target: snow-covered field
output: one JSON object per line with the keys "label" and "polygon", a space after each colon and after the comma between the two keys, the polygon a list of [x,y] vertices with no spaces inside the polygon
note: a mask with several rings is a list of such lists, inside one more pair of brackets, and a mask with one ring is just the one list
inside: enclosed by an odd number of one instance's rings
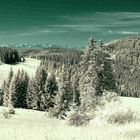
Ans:
{"label": "snow-covered field", "polygon": [[26,70],[29,75],[32,76],[34,75],[37,67],[40,63],[40,60],[38,60],[30,58],[26,58],[26,61],[24,62],[19,63],[15,65],[1,64],[0,67],[0,88],[5,78],[6,79],[8,76],[9,72],[11,68],[11,66],[14,72],[15,73],[16,73],[18,69],[22,69]]}
{"label": "snow-covered field", "polygon": [[[65,122],[65,121],[48,118],[45,114],[45,112],[21,109],[15,109],[16,113],[16,114],[11,116],[9,119],[5,119],[1,112],[0,116],[0,140],[140,140],[140,122],[138,122],[122,125],[113,125],[105,124],[107,125],[99,124],[101,125],[92,123],[87,126],[79,127],[68,126]],[[135,98],[124,98],[122,99],[121,99],[125,105],[127,105],[133,109],[135,109],[135,106],[140,106],[140,99],[135,100]],[[0,113],[4,108],[5,107],[0,107]],[[139,111],[139,107],[138,110],[136,111]]]}
{"label": "snow-covered field", "polygon": [[140,113],[140,98],[138,98],[130,97],[132,98],[128,97],[121,97],[121,101],[128,107],[133,109],[135,111],[139,113]]}
{"label": "snow-covered field", "polygon": [[[72,126],[68,126],[64,120],[59,120],[47,117],[46,113],[45,112],[37,111],[22,109],[15,109],[15,114],[6,119],[3,115],[3,110],[7,110],[8,109],[4,107],[0,107],[0,140],[140,140],[140,122],[135,122],[128,124],[123,125],[101,124],[91,122],[89,125],[85,126],[76,127]],[[26,61],[24,63],[20,63],[16,65],[8,65],[4,64],[0,65],[0,86],[2,85],[2,81],[7,78],[9,72],[11,67],[12,67],[15,73],[16,73],[18,69],[23,69],[27,71],[30,76],[34,75],[37,67],[40,63],[40,61],[35,59],[27,58],[26,57]],[[140,98],[121,97],[121,101],[122,101],[124,105],[130,107],[131,109],[140,113]]]}

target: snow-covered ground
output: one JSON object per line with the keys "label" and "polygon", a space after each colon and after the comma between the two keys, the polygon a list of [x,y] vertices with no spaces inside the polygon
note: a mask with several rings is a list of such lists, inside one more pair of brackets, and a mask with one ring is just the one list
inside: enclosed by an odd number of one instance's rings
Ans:
{"label": "snow-covered ground", "polygon": [[122,102],[123,102],[123,105],[124,103],[127,107],[132,108],[132,109],[140,114],[140,98],[130,97],[120,97]]}
{"label": "snow-covered ground", "polygon": [[27,71],[27,72],[30,76],[34,76],[34,75],[36,71],[37,66],[39,66],[40,62],[40,60],[30,58],[26,58],[26,61],[25,62],[21,62],[17,64],[13,65],[3,64],[0,65],[0,87],[1,87],[4,80],[5,79],[8,77],[9,72],[11,68],[11,66],[15,74],[18,70],[19,69],[23,69]]}
{"label": "snow-covered ground", "polygon": [[[25,109],[15,109],[15,114],[10,116],[12,117],[7,119],[3,117],[3,112],[2,114],[3,109],[7,109],[8,108],[0,107],[0,140],[140,140],[140,122],[136,122],[130,123],[123,125],[118,125],[108,124],[104,125],[102,124],[98,125],[94,123],[90,123],[89,125],[85,126],[76,127],[67,125],[64,120],[59,120],[47,117],[45,112],[29,110]],[[128,105],[133,109],[135,109],[135,105],[136,106],[140,105],[140,99],[137,99],[128,97],[126,98],[124,97],[121,99],[124,104]],[[137,112],[140,108],[136,108],[138,109]]]}

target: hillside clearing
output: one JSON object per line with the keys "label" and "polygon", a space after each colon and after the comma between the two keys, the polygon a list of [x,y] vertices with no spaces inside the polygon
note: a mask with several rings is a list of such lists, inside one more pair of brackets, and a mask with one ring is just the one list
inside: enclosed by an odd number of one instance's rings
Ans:
{"label": "hillside clearing", "polygon": [[0,65],[0,87],[1,87],[3,82],[8,76],[9,72],[12,67],[13,70],[15,74],[18,70],[18,69],[22,70],[20,69],[26,70],[30,77],[31,76],[32,78],[32,75],[33,77],[36,71],[37,66],[40,64],[40,60],[30,58],[26,58],[26,61],[25,62],[21,62],[17,64],[13,65],[3,64]]}
{"label": "hillside clearing", "polygon": [[[62,120],[53,119],[46,116],[45,112],[36,111],[23,109],[14,109],[16,110],[16,114],[11,116],[9,119],[5,119],[2,114],[2,112],[0,115],[0,132],[1,130],[0,136],[0,140],[52,140],[104,140],[135,140],[139,140],[140,138],[140,123],[138,122],[122,125],[108,125],[110,124],[103,125],[99,125],[91,122],[88,126],[78,127],[69,126]],[[128,98],[123,97],[121,99],[125,105],[128,105],[132,110],[135,109],[135,105],[139,105],[140,99],[130,98],[126,97]],[[0,112],[4,109],[6,109],[4,107],[0,107]],[[134,105],[132,104],[130,103],[134,103]]]}

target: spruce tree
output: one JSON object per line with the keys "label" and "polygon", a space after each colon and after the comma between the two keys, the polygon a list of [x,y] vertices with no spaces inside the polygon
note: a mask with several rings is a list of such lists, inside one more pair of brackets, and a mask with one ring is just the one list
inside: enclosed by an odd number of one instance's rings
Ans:
{"label": "spruce tree", "polygon": [[83,74],[82,72],[80,78],[79,82],[80,98],[80,105],[82,110],[88,110],[92,107],[95,107],[95,97],[97,93],[97,91],[99,84],[99,79],[97,73],[95,69],[96,65],[94,60],[90,62],[90,64],[87,69]]}
{"label": "spruce tree", "polygon": [[34,109],[33,104],[33,100],[35,100],[33,97],[34,93],[33,95],[34,87],[34,79],[32,78],[33,79],[29,79],[28,85],[26,98],[27,108],[30,109]]}
{"label": "spruce tree", "polygon": [[73,96],[71,83],[70,78],[70,74],[67,67],[64,64],[61,71],[61,72],[58,78],[58,93],[56,97],[56,105],[54,111],[55,112],[56,110],[56,112],[55,116],[57,117],[64,118],[62,117],[66,115],[66,111],[68,111],[70,106],[73,101]]}
{"label": "spruce tree", "polygon": [[26,98],[27,94],[28,85],[29,77],[27,73],[28,72],[26,72],[22,70],[19,81],[19,91],[17,95],[18,96],[17,107],[26,108],[27,108]]}
{"label": "spruce tree", "polygon": [[58,87],[55,75],[53,72],[51,75],[49,75],[46,81],[45,88],[45,93],[42,97],[42,100],[44,105],[44,109],[46,109],[53,108],[55,105],[55,96],[57,95],[58,91]]}
{"label": "spruce tree", "polygon": [[4,94],[3,101],[4,106],[8,106],[9,102],[9,96],[10,92],[9,89],[10,91],[10,86],[14,73],[13,74],[13,70],[11,67],[8,78],[6,82],[4,80],[3,89]]}
{"label": "spruce tree", "polygon": [[46,68],[41,67],[41,68],[38,67],[35,77],[35,88],[34,86],[35,90],[35,95],[37,100],[37,104],[36,108],[39,110],[44,110],[44,107],[42,106],[44,106],[42,102],[42,96],[44,96],[45,92],[45,85],[48,73],[47,75],[47,73],[45,69]]}
{"label": "spruce tree", "polygon": [[37,88],[35,79],[33,76],[33,78],[29,80],[29,82],[28,87],[27,92],[28,90],[26,100],[27,104],[27,108],[30,109],[34,109],[35,110],[39,109],[38,106],[37,102],[38,104],[38,88]]}
{"label": "spruce tree", "polygon": [[76,69],[75,72],[71,77],[72,88],[73,100],[73,104],[77,106],[81,105],[80,104],[80,100],[79,96],[80,98],[79,84],[79,77],[78,72]]}
{"label": "spruce tree", "polygon": [[113,74],[111,58],[108,53],[101,50],[102,49],[97,49],[91,50],[91,47],[89,47],[88,52],[87,50],[84,56],[83,54],[82,60],[80,64],[79,74],[80,78],[79,83],[80,96],[81,108],[84,109],[90,109],[90,107],[95,107],[98,101],[96,99],[99,97],[97,96],[101,96],[104,91],[116,91],[116,88],[114,76]]}
{"label": "spruce tree", "polygon": [[14,77],[10,85],[10,101],[9,101],[11,105],[15,106],[13,107],[22,108],[27,108],[26,98],[27,96],[28,82],[29,78],[26,72],[22,70],[23,71],[18,70],[18,72]]}
{"label": "spruce tree", "polygon": [[19,95],[20,89],[20,81],[21,83],[20,78],[21,71],[19,69],[17,73],[15,76],[14,76],[11,82],[10,87],[10,91],[9,89],[10,93],[9,96],[10,94],[9,103],[9,104],[13,105],[15,107],[19,107],[18,102]]}

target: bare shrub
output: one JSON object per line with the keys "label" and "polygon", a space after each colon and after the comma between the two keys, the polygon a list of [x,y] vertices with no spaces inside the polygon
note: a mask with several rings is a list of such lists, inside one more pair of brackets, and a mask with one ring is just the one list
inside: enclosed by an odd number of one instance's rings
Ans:
{"label": "bare shrub", "polygon": [[65,119],[66,115],[66,113],[64,109],[63,108],[61,109],[62,108],[55,106],[57,107],[51,108],[48,112],[48,116],[54,118]]}
{"label": "bare shrub", "polygon": [[120,102],[120,100],[117,94],[117,93],[109,91],[104,91],[100,99],[100,104],[98,105],[103,106],[105,106],[106,103],[115,102]]}
{"label": "bare shrub", "polygon": [[10,117],[10,115],[8,111],[4,110],[3,109],[2,114],[5,119],[9,119]]}
{"label": "bare shrub", "polygon": [[67,118],[67,123],[70,125],[78,126],[83,125],[89,124],[87,123],[90,121],[90,117],[89,119],[88,115],[85,114],[80,112],[81,111],[70,111],[69,113],[68,111]]}
{"label": "bare shrub", "polygon": [[113,123],[122,124],[128,123],[132,121],[136,121],[137,119],[137,114],[129,109],[129,108],[126,107],[121,104],[121,102],[115,102],[113,101],[109,103],[106,103],[104,107],[98,109],[95,114],[96,118],[95,116],[95,120],[96,122],[105,123],[110,123],[115,124]]}
{"label": "bare shrub", "polygon": [[128,123],[132,121],[135,121],[136,119],[136,114],[132,111],[129,109],[125,110],[127,111],[121,110],[122,111],[118,110],[118,111],[113,113],[113,115],[112,113],[110,117],[109,115],[108,122],[110,123],[114,123],[123,124]]}
{"label": "bare shrub", "polygon": [[10,115],[11,114],[15,114],[15,111],[13,106],[9,107],[8,111]]}

